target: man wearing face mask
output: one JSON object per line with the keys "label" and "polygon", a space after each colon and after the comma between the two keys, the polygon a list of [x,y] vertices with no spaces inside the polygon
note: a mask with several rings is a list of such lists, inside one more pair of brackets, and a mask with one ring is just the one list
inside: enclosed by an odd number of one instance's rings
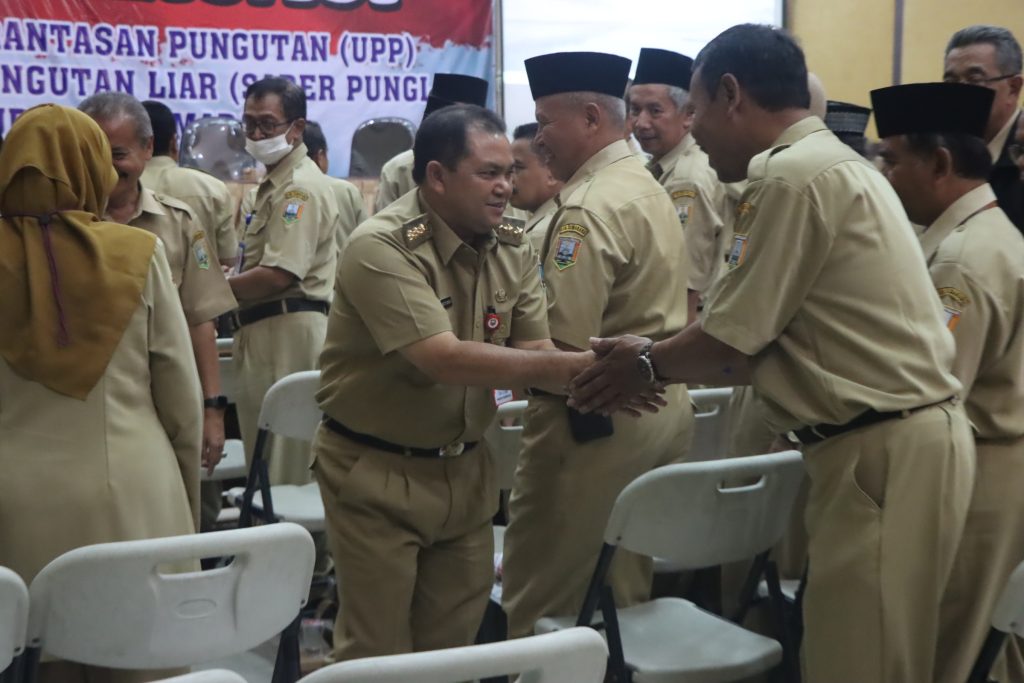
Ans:
{"label": "man wearing face mask", "polygon": [[[249,449],[255,443],[258,415],[264,395],[274,382],[292,373],[316,368],[326,333],[327,315],[338,250],[339,212],[336,199],[328,180],[308,156],[303,137],[306,121],[306,96],[300,87],[284,78],[267,78],[251,84],[246,92],[243,120],[247,151],[269,170],[258,187],[241,242],[237,273],[228,280],[239,303],[233,351],[239,383],[237,404],[243,441]],[[272,484],[301,484],[310,481],[308,444],[275,438],[268,462]]]}

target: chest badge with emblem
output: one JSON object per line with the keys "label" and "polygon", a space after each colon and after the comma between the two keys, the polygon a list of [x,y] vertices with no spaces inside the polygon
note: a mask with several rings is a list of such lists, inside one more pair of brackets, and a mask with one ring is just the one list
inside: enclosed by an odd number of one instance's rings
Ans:
{"label": "chest badge with emblem", "polygon": [[501,319],[493,307],[488,307],[487,311],[484,317],[484,327],[490,332],[495,332],[501,327]]}
{"label": "chest badge with emblem", "polygon": [[558,240],[554,257],[555,265],[559,271],[572,267],[576,264],[583,245],[583,239],[589,232],[588,228],[578,224],[565,224],[558,229]]}
{"label": "chest badge with emblem", "polygon": [[205,234],[203,231],[196,231],[192,237],[192,248],[195,259],[199,268],[205,270],[209,269],[210,265],[210,258],[206,247]]}
{"label": "chest badge with emblem", "polygon": [[500,303],[506,302],[508,298],[506,292],[503,288],[499,288],[495,293],[495,300]]}

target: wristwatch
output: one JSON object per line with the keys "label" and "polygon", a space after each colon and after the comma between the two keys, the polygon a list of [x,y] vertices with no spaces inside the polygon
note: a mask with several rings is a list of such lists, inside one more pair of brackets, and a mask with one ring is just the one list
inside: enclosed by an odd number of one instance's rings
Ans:
{"label": "wristwatch", "polygon": [[204,408],[226,409],[229,402],[228,397],[223,395],[213,396],[214,397],[204,398],[203,402]]}
{"label": "wristwatch", "polygon": [[664,379],[658,374],[650,354],[652,348],[654,344],[653,340],[647,343],[643,348],[637,358],[637,367],[642,377],[646,380],[648,384],[655,385]]}

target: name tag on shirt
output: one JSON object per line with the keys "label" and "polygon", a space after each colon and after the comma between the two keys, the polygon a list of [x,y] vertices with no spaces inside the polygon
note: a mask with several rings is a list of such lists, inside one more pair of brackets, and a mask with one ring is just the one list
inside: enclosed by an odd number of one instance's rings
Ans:
{"label": "name tag on shirt", "polygon": [[494,392],[494,397],[495,405],[499,407],[510,402],[515,398],[512,390],[504,389],[496,389]]}

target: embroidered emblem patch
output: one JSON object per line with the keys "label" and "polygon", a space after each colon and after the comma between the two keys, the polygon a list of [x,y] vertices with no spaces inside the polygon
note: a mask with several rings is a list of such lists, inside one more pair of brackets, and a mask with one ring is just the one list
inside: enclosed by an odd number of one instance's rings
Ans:
{"label": "embroidered emblem patch", "polygon": [[683,227],[686,227],[690,216],[691,205],[687,203],[677,207],[677,212],[680,222]]}
{"label": "embroidered emblem patch", "polygon": [[671,193],[671,198],[673,201],[678,199],[687,198],[692,199],[696,197],[696,192],[693,190],[679,190]]}
{"label": "embroidered emblem patch", "polygon": [[210,265],[210,258],[206,247],[205,234],[203,231],[197,231],[192,238],[192,248],[195,259],[199,268],[205,270],[209,269]]}
{"label": "embroidered emblem patch", "polygon": [[584,237],[589,233],[589,229],[582,225],[569,223],[559,227],[558,232],[559,236],[554,257],[554,261],[558,270],[564,270],[575,265],[582,247]]}
{"label": "embroidered emblem patch", "polygon": [[300,202],[305,202],[309,200],[309,194],[304,191],[295,189],[286,192],[284,196],[286,201],[297,200]]}
{"label": "embroidered emblem patch", "polygon": [[942,287],[937,290],[938,295],[943,304],[944,316],[944,320],[947,327],[952,333],[959,323],[963,310],[970,302],[969,297],[962,291],[956,288],[948,287]]}
{"label": "embroidered emblem patch", "polygon": [[748,236],[744,234],[738,234],[734,236],[734,243],[727,260],[727,264],[730,268],[734,268],[742,264],[745,258],[748,241]]}
{"label": "embroidered emblem patch", "polygon": [[283,221],[287,224],[294,223],[300,219],[304,208],[304,204],[300,202],[289,202],[285,207],[282,217]]}
{"label": "embroidered emblem patch", "polygon": [[564,270],[574,265],[577,261],[582,244],[582,240],[578,238],[570,236],[561,236],[558,240],[554,261],[558,270]]}

